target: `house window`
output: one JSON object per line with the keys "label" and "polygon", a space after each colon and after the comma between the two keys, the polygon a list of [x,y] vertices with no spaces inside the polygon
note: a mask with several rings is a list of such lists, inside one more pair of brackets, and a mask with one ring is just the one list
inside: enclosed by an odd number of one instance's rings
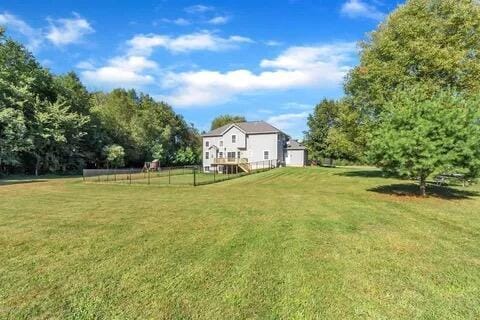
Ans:
{"label": "house window", "polygon": [[219,158],[223,158],[223,152],[219,152]]}
{"label": "house window", "polygon": [[269,151],[264,151],[264,160],[268,160],[269,158]]}
{"label": "house window", "polygon": [[223,147],[223,141],[220,141],[219,144],[220,147]]}
{"label": "house window", "polygon": [[209,159],[209,152],[205,152],[205,159]]}
{"label": "house window", "polygon": [[232,135],[231,137],[232,141],[232,143],[236,143],[236,135]]}
{"label": "house window", "polygon": [[209,145],[209,141],[206,141],[205,144],[206,147],[209,147],[210,143]]}
{"label": "house window", "polygon": [[210,171],[210,167],[209,166],[205,166],[204,169],[205,172],[209,172]]}
{"label": "house window", "polygon": [[237,153],[237,158],[241,159],[240,158],[241,154],[239,150]]}

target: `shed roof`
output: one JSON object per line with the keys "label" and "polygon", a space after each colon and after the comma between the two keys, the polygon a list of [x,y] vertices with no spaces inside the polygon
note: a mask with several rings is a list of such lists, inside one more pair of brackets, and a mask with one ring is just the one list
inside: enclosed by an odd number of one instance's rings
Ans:
{"label": "shed roof", "polygon": [[289,140],[287,143],[287,150],[304,150],[307,148],[301,143],[297,141],[299,140]]}

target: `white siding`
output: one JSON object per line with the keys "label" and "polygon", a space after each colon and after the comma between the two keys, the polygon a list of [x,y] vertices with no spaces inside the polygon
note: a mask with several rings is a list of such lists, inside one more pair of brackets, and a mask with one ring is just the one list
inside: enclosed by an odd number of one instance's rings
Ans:
{"label": "white siding", "polygon": [[[264,156],[264,151],[269,151],[269,159],[267,160],[277,160],[278,150],[278,136],[275,132],[274,134],[253,134],[247,136],[247,154],[248,162],[252,163],[265,161]],[[253,170],[257,167],[252,166]],[[272,162],[276,164],[276,161]],[[259,166],[263,168],[263,165]]]}
{"label": "white siding", "polygon": [[[246,136],[244,132],[235,127],[231,127],[224,135],[223,138],[218,140],[223,140],[223,150],[224,154],[227,154],[227,152],[236,152],[240,150],[238,149],[244,149],[246,145]],[[232,144],[232,136],[235,135],[236,137],[236,142]]]}
{"label": "white siding", "polygon": [[288,150],[287,153],[286,165],[289,166],[305,166],[306,164],[306,151],[304,150]]}
{"label": "white siding", "polygon": [[[210,167],[212,162],[215,157],[217,157],[216,152],[216,148],[211,146],[218,146],[219,140],[220,142],[220,137],[204,137],[203,139],[202,150],[203,168],[207,167],[206,166]],[[209,154],[209,159],[206,159],[206,152],[210,153]],[[209,142],[209,146],[207,148],[206,144],[207,140]]]}
{"label": "white siding", "polygon": [[[249,163],[261,162],[265,161],[263,152],[268,151],[268,160],[271,160],[271,165],[276,165],[278,161],[283,162],[285,157],[285,141],[286,137],[282,134],[275,133],[257,134],[247,134],[235,127],[232,127],[225,132],[223,136],[211,137],[203,137],[203,152],[202,156],[203,162],[203,167],[211,167],[214,158],[218,158],[218,152],[222,152],[225,159],[229,152],[235,152],[235,157],[238,158],[238,152],[240,152],[240,158],[247,158]],[[236,143],[232,142],[232,135],[236,135]],[[206,160],[205,153],[209,151],[209,159]],[[263,163],[258,166],[259,169],[263,167]],[[220,141],[223,141],[223,146],[220,146]],[[209,147],[206,147],[207,140],[209,143]],[[257,167],[254,166],[251,168],[256,169]]]}
{"label": "white siding", "polygon": [[[235,157],[238,157],[238,152],[241,151],[240,157],[245,158],[246,135],[242,131],[235,127],[233,127],[225,132],[223,136],[207,137],[203,137],[203,151],[202,155],[203,163],[203,168],[210,167],[213,162],[213,159],[219,157],[219,153],[222,152],[224,158],[228,157],[227,156],[228,152],[235,152]],[[232,137],[234,135],[236,136],[235,143],[232,142]],[[209,152],[209,159],[206,159],[206,152]],[[205,146],[207,141],[209,142],[209,147]]]}

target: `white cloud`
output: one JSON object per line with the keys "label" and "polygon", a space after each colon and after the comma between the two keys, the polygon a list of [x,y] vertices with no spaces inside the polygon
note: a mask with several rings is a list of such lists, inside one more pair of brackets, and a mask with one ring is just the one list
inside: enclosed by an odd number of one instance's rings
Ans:
{"label": "white cloud", "polygon": [[[187,26],[191,24],[191,21],[184,18],[170,19],[166,19],[167,18],[160,20],[167,23],[171,23],[180,26]],[[153,24],[156,25],[156,23]]]}
{"label": "white cloud", "polygon": [[287,110],[309,110],[313,109],[313,105],[309,104],[302,103],[296,102],[288,102],[283,105],[282,109]]}
{"label": "white cloud", "polygon": [[226,24],[230,19],[228,16],[217,16],[207,21],[209,24],[218,25]]}
{"label": "white cloud", "polygon": [[176,37],[158,34],[138,35],[128,41],[131,53],[135,54],[150,55],[153,49],[157,47],[162,47],[172,52],[176,52],[176,53],[200,50],[215,51],[220,51],[234,48],[240,44],[254,42],[251,39],[240,36],[231,36],[226,39],[206,31],[194,33],[183,35]]}
{"label": "white cloud", "polygon": [[31,50],[36,50],[45,43],[46,39],[55,45],[60,46],[80,42],[85,35],[94,32],[94,30],[88,21],[75,13],[73,18],[63,18],[54,20],[48,19],[50,25],[46,28],[34,28],[18,17],[6,12],[0,14],[0,25],[4,25],[9,29],[22,35],[27,39],[26,47]]}
{"label": "white cloud", "polygon": [[[158,67],[156,63],[148,58],[152,54],[154,49],[158,47],[162,47],[173,52],[185,52],[195,50],[207,50],[214,51],[225,50],[236,46],[241,43],[252,42],[249,38],[238,36],[231,36],[227,38],[223,38],[207,32],[201,32],[180,36],[175,38],[170,36],[154,34],[146,35],[138,35],[127,42],[128,50],[125,55],[115,57],[109,60],[106,65],[100,67],[96,67],[89,61],[84,61],[77,64],[77,68],[83,70],[81,73],[83,80],[92,85],[98,85],[104,87],[133,87],[138,88],[144,85],[153,83],[155,79],[153,75],[154,72],[158,73]],[[167,69],[163,69],[163,73],[167,73]]]}
{"label": "white cloud", "polygon": [[288,132],[294,136],[294,138],[300,138],[304,135],[302,132],[305,126],[306,120],[310,112],[301,112],[299,113],[290,113],[277,115],[269,117],[266,121],[279,129],[283,131]]}
{"label": "white cloud", "polygon": [[0,15],[0,25],[3,25],[12,30],[26,37],[27,41],[27,46],[30,50],[34,50],[38,48],[41,44],[43,40],[40,30],[34,28],[21,19],[14,15],[5,12]]}
{"label": "white cloud", "polygon": [[280,46],[284,43],[278,41],[272,40],[268,40],[264,42],[265,45],[270,46]]}
{"label": "white cloud", "polygon": [[94,64],[90,61],[82,61],[76,64],[76,68],[86,70],[90,70],[95,69],[95,68]]}
{"label": "white cloud", "polygon": [[157,64],[153,61],[141,56],[127,56],[125,57],[116,57],[108,61],[107,65],[96,69],[94,67],[90,62],[79,63],[76,68],[85,69],[81,73],[83,79],[89,83],[111,88],[116,87],[132,87],[137,88],[143,85],[149,84],[154,81],[154,77],[149,74],[145,74],[144,71],[151,71],[157,69]]}
{"label": "white cloud", "polygon": [[191,23],[190,21],[184,18],[178,18],[174,20],[173,19],[173,23],[177,25],[182,26],[190,25]]}
{"label": "white cloud", "polygon": [[205,70],[179,73],[169,72],[164,76],[162,85],[172,92],[164,98],[174,105],[180,107],[188,107],[224,103],[236,95],[268,90],[282,90],[306,87],[335,87],[339,85],[350,68],[350,63],[356,52],[356,46],[352,43],[340,43],[336,44],[308,47],[290,47],[274,60],[262,60],[260,66],[266,70],[256,73],[243,69],[224,72]]}
{"label": "white cloud", "polygon": [[49,19],[50,26],[46,35],[46,38],[54,44],[58,46],[61,46],[73,43],[77,43],[81,41],[84,36],[94,32],[94,30],[86,19],[82,18],[78,14],[74,13],[74,18],[64,18],[53,20]]}
{"label": "white cloud", "polygon": [[349,0],[344,3],[341,9],[341,13],[351,18],[362,17],[377,20],[382,20],[386,15],[383,13],[374,6],[367,3],[362,0]]}
{"label": "white cloud", "polygon": [[203,13],[214,10],[214,7],[210,6],[202,5],[203,4],[199,4],[191,6],[184,8],[184,9],[187,13],[194,14]]}

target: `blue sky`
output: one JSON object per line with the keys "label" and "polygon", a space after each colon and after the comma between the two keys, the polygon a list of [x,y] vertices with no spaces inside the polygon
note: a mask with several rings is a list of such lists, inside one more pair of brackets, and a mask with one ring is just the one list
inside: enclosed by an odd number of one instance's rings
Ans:
{"label": "blue sky", "polygon": [[0,6],[0,24],[7,27],[8,34],[25,44],[44,65],[57,74],[74,70],[90,90],[108,90],[115,87],[136,88],[170,104],[189,121],[201,130],[207,130],[215,115],[227,113],[244,115],[249,120],[266,120],[295,137],[301,138],[306,127],[306,116],[322,98],[337,98],[342,96],[342,79],[358,60],[357,42],[361,40],[380,23],[386,14],[403,1],[397,0],[296,0],[190,1],[159,0],[155,1],[117,1],[113,0],[91,1],[32,0],[28,1],[1,1]]}

